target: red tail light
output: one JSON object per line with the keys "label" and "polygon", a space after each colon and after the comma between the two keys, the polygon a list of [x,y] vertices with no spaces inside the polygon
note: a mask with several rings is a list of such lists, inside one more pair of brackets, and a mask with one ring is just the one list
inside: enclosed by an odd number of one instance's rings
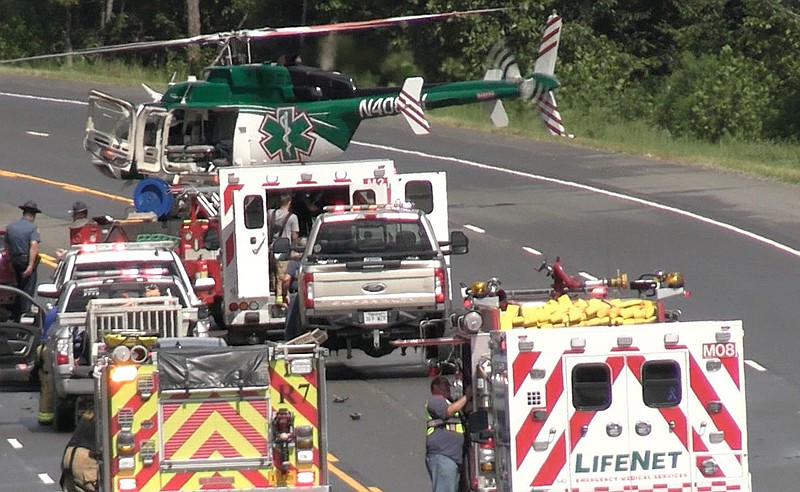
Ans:
{"label": "red tail light", "polygon": [[70,338],[58,338],[56,341],[55,353],[56,357],[55,359],[56,365],[65,365],[69,364],[69,346],[71,342]]}
{"label": "red tail light", "polygon": [[435,303],[444,303],[446,298],[446,283],[444,270],[441,268],[436,268],[434,272],[435,279]]}
{"label": "red tail light", "polygon": [[302,296],[304,301],[305,308],[310,309],[314,309],[314,280],[313,273],[305,273],[303,276],[302,292]]}

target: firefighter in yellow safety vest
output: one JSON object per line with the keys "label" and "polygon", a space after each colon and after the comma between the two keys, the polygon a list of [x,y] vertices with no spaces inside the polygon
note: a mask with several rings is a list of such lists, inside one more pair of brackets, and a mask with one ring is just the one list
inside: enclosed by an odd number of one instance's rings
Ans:
{"label": "firefighter in yellow safety vest", "polygon": [[461,467],[463,462],[464,428],[461,411],[468,402],[468,392],[463,396],[453,401],[450,395],[450,382],[445,376],[437,376],[432,380],[430,385],[431,395],[427,403],[425,412],[427,421],[426,440],[426,465],[432,481],[432,492],[456,492],[458,488]]}

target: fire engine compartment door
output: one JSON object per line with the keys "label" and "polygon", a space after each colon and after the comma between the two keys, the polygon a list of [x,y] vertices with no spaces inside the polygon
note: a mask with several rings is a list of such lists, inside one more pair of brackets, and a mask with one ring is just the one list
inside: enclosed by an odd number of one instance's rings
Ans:
{"label": "fire engine compartment door", "polygon": [[269,359],[267,350],[263,347],[227,347],[164,349],[158,351],[159,383],[159,413],[161,436],[162,475],[167,476],[169,472],[261,468],[270,467],[271,459],[269,437],[270,400],[269,395]]}
{"label": "fire engine compartment door", "polygon": [[622,485],[632,483],[641,486],[666,483],[670,487],[681,487],[691,481],[693,470],[690,454],[688,359],[686,351],[676,350],[662,353],[643,353],[636,351],[597,355],[566,355],[564,359],[567,414],[569,418],[566,445],[571,487],[607,486],[613,483]]}
{"label": "fire engine compartment door", "polygon": [[87,149],[94,152],[105,150],[116,157],[115,164],[126,171],[130,170],[134,157],[134,147],[136,110],[130,102],[116,98],[98,91],[91,90],[89,97],[89,109],[86,130],[86,139]]}
{"label": "fire engine compartment door", "polygon": [[[235,284],[239,298],[263,297],[269,296],[269,269],[271,249],[267,216],[267,199],[260,182],[245,182],[243,185],[233,188],[232,194],[233,204],[232,224],[223,223],[223,238],[229,238],[228,234],[232,234],[233,244],[233,257],[225,250],[225,262],[227,268],[229,261],[236,265],[234,269],[226,268],[225,282]],[[225,239],[223,247],[227,250],[232,246]],[[226,229],[232,225],[232,230]]]}
{"label": "fire engine compartment door", "polygon": [[[413,203],[414,207],[425,212],[433,227],[436,240],[440,242],[449,241],[448,211],[446,173],[442,171],[435,172],[400,174],[391,176],[391,198],[392,202],[400,201]],[[443,250],[449,250],[446,246]]]}

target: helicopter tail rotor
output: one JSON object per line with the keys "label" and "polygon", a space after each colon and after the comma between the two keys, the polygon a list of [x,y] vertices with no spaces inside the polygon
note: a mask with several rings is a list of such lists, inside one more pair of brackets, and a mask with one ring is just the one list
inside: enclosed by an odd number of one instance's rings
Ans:
{"label": "helicopter tail rotor", "polygon": [[422,108],[421,95],[423,84],[423,78],[419,77],[411,77],[406,79],[401,89],[398,99],[398,109],[410,126],[413,132],[417,135],[424,135],[431,133],[431,125],[427,120]]}
{"label": "helicopter tail rotor", "polygon": [[[489,67],[483,80],[503,80],[520,85],[520,96],[535,103],[548,130],[552,135],[563,136],[573,136],[567,134],[562,122],[553,91],[558,85],[554,72],[561,32],[562,18],[554,12],[546,22],[533,73],[523,77],[515,56],[503,42],[499,42],[489,51]],[[500,101],[484,102],[484,104],[495,126],[505,126],[509,122]]]}

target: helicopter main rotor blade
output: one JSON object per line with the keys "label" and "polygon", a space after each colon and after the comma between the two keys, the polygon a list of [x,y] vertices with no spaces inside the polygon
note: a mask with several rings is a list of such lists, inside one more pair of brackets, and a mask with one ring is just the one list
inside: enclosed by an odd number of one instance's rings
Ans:
{"label": "helicopter main rotor blade", "polygon": [[507,10],[503,8],[487,8],[474,10],[454,11],[445,13],[410,15],[363,21],[346,22],[321,25],[274,28],[247,29],[227,32],[223,32],[169,40],[159,40],[128,43],[75,50],[63,53],[39,55],[14,59],[0,60],[0,64],[9,64],[30,61],[58,58],[79,55],[87,55],[146,50],[159,48],[182,47],[192,45],[205,45],[214,44],[221,45],[232,40],[264,39],[274,37],[284,37],[304,35],[317,35],[335,32],[352,32],[404,24],[418,23],[472,15],[481,15]]}
{"label": "helicopter main rotor blade", "polygon": [[338,23],[323,25],[290,27],[251,31],[248,37],[252,39],[274,37],[323,34],[334,32],[352,32],[383,27],[388,27],[402,24],[440,20],[462,16],[487,14],[507,10],[503,8],[489,8],[433,14],[427,14],[400,16],[382,19]]}

